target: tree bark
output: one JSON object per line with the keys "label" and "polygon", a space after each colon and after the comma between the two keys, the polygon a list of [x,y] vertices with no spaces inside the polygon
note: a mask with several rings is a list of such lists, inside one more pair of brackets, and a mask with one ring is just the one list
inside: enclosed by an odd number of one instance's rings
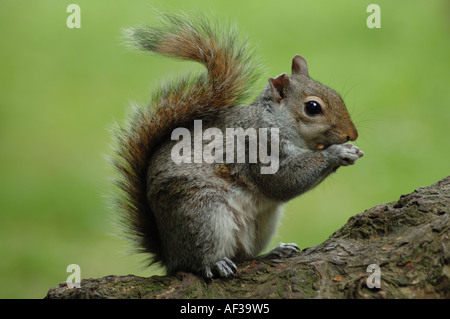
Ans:
{"label": "tree bark", "polygon": [[[208,281],[189,273],[179,273],[173,276],[153,276],[149,278],[133,276],[109,276],[97,279],[85,279],[81,281],[81,287],[69,289],[65,282],[49,290],[45,298],[450,298],[450,176],[430,186],[419,188],[407,195],[402,195],[398,201],[376,206],[350,218],[346,224],[323,243],[303,250],[294,256],[285,259],[269,260],[254,260],[240,264],[236,276],[230,279],[213,279]],[[380,284],[379,288],[373,286],[378,277]],[[368,265],[375,265],[369,270]]]}

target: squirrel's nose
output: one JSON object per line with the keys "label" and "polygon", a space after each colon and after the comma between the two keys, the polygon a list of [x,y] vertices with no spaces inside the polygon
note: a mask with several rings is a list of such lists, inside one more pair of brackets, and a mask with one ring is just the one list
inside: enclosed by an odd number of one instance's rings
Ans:
{"label": "squirrel's nose", "polygon": [[358,133],[355,126],[354,125],[351,121],[348,121],[346,127],[341,131],[341,135],[342,143],[345,143],[351,141],[355,141],[358,137]]}
{"label": "squirrel's nose", "polygon": [[353,127],[353,128],[348,131],[350,132],[347,132],[347,141],[355,141],[358,137],[358,133],[355,127]]}

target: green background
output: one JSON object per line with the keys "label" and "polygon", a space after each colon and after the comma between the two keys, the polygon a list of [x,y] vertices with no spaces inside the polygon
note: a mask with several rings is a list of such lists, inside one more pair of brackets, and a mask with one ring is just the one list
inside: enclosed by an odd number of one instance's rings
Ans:
{"label": "green background", "polygon": [[[200,11],[213,14],[220,20],[236,22],[243,34],[249,37],[264,65],[263,76],[258,85],[262,89],[268,78],[290,70],[291,59],[296,53],[305,56],[312,77],[335,89],[343,95],[360,135],[356,143],[366,154],[355,166],[343,168],[312,191],[288,203],[273,246],[279,241],[296,242],[303,248],[320,243],[346,222],[349,217],[375,205],[392,201],[420,186],[428,185],[449,174],[450,36],[450,5],[448,1],[375,1],[381,8],[381,29],[369,29],[366,24],[368,5],[374,1],[293,1],[281,0],[173,1],[39,0],[2,0],[0,4],[0,272],[0,298],[42,298],[50,288],[67,279],[66,266],[74,263],[81,266],[81,278],[131,274],[149,276],[159,269],[143,267],[144,256],[129,254],[128,243],[118,236],[110,196],[115,172],[105,158],[111,151],[112,138],[109,129],[117,122],[122,123],[131,103],[146,103],[158,81],[198,69],[191,64],[153,57],[125,48],[121,30],[126,27],[155,22],[155,9],[169,11]],[[81,29],[70,29],[66,27],[67,7],[72,2],[81,6]]]}

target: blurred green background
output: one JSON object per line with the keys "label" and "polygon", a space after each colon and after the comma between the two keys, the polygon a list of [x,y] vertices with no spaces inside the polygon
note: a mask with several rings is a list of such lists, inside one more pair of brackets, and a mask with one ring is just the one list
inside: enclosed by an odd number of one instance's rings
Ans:
{"label": "blurred green background", "polygon": [[[288,204],[278,234],[273,242],[296,242],[303,248],[320,243],[346,222],[349,217],[375,205],[395,200],[417,187],[427,185],[449,175],[450,72],[450,4],[447,0],[421,1],[300,1],[229,0],[225,1],[142,0],[132,1],[80,0],[76,1],[36,0],[1,0],[0,5],[0,237],[0,298],[42,298],[50,288],[68,279],[67,266],[74,263],[81,266],[81,278],[131,274],[148,276],[158,272],[157,268],[144,268],[144,256],[128,254],[128,243],[115,235],[114,214],[109,197],[113,190],[111,181],[115,173],[105,158],[111,151],[112,138],[109,130],[115,121],[122,123],[131,102],[145,103],[160,80],[192,70],[192,64],[151,57],[125,48],[121,28],[155,22],[155,9],[170,11],[181,10],[211,12],[221,21],[235,21],[265,64],[264,75],[259,84],[262,89],[268,78],[290,70],[291,58],[300,53],[307,59],[312,77],[334,88],[343,95],[361,136],[356,143],[367,155],[354,166],[341,169],[314,190]],[[67,7],[71,2],[81,6],[81,29],[70,29],[66,27]],[[369,29],[366,24],[368,4],[376,2],[381,7],[381,29]]]}

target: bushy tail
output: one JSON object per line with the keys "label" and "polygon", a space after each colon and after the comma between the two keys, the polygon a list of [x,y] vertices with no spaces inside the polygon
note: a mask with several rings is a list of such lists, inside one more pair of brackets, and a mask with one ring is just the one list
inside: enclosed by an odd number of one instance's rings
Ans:
{"label": "bushy tail", "polygon": [[117,130],[117,155],[114,162],[121,175],[118,185],[122,192],[120,203],[125,218],[124,222],[132,238],[137,242],[140,251],[153,254],[152,262],[161,261],[162,255],[160,239],[154,215],[149,206],[147,195],[147,176],[148,164],[153,151],[161,141],[170,136],[172,130],[195,119],[201,119],[214,113],[219,109],[223,109],[240,103],[250,94],[250,89],[256,78],[256,67],[243,43],[239,41],[236,30],[214,28],[205,17],[189,17],[181,15],[161,14],[162,23],[159,27],[137,28],[128,30],[134,43],[140,48],[160,55],[200,62],[206,66],[207,72],[194,77],[188,77],[171,82],[163,86],[152,98],[152,105],[147,108],[137,108],[126,127]]}

